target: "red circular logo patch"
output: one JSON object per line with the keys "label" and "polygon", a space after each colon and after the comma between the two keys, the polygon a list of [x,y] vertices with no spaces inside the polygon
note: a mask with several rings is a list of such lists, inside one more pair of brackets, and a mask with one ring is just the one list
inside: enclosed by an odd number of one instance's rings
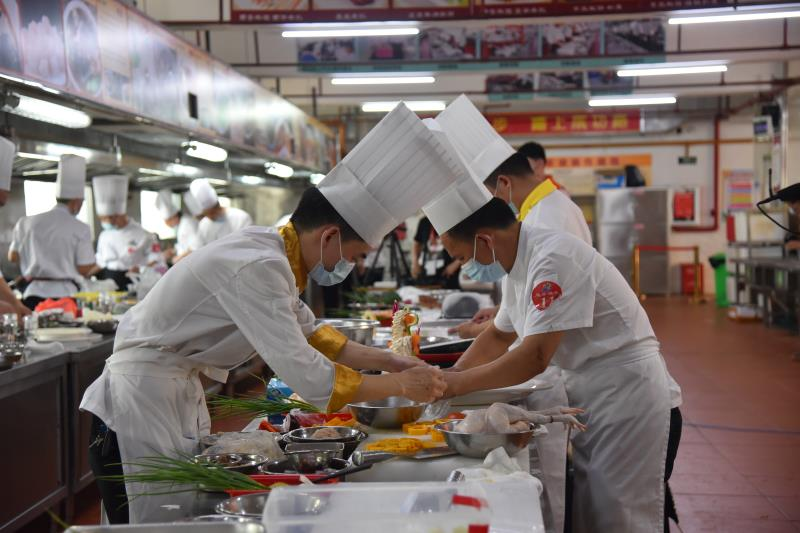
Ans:
{"label": "red circular logo patch", "polygon": [[549,281],[545,281],[538,284],[532,291],[532,301],[536,308],[541,311],[546,309],[557,299],[562,295],[562,289],[557,283]]}

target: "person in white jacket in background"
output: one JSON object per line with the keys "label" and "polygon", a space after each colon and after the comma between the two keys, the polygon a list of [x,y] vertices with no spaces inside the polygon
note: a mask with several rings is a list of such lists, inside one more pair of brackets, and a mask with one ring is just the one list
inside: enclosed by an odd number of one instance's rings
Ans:
{"label": "person in white jacket in background", "polygon": [[243,210],[233,207],[221,207],[217,194],[207,179],[195,179],[190,186],[190,192],[198,203],[204,217],[198,224],[196,247],[202,247],[216,240],[253,224],[251,216]]}
{"label": "person in white jacket in background", "polygon": [[126,290],[131,281],[127,274],[140,272],[143,267],[163,265],[163,256],[157,237],[143,228],[139,223],[127,215],[128,177],[120,175],[96,176],[92,181],[96,211],[103,229],[98,237],[96,257],[98,266],[102,269],[98,274],[98,279],[114,279],[119,290]]}
{"label": "person in white jacket in background", "polygon": [[182,210],[178,208],[173,201],[173,191],[169,189],[163,189],[157,193],[156,206],[166,225],[176,230],[176,240],[175,247],[169,251],[165,251],[165,258],[169,263],[173,264],[187,255],[191,250],[197,237],[198,219],[187,209]]}
{"label": "person in white jacket in background", "polygon": [[[0,207],[4,207],[7,202],[11,189],[13,165],[16,149],[14,143],[10,140],[0,136]],[[16,313],[21,316],[31,314],[31,310],[22,303],[15,295],[3,276],[2,272],[0,272],[0,313]]]}

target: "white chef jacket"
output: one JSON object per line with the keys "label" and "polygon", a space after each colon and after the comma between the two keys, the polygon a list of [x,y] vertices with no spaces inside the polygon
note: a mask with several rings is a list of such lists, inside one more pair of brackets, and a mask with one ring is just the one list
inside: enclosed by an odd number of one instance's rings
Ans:
{"label": "white chef jacket", "polygon": [[98,237],[96,260],[100,267],[115,271],[128,271],[134,267],[142,267],[154,262],[159,262],[163,259],[158,241],[152,233],[148,232],[135,220],[129,219],[128,224],[123,228],[116,228],[109,230],[103,230]]}
{"label": "white chef jacket", "polygon": [[197,237],[198,225],[198,220],[193,216],[188,214],[182,216],[178,225],[176,239],[176,254],[181,255],[193,249],[195,245],[195,241]]}
{"label": "white chef jacket", "polygon": [[200,221],[197,232],[197,243],[198,247],[206,245],[216,240],[249,226],[253,223],[252,219],[248,213],[240,209],[231,207],[225,209],[225,215],[218,220],[214,221],[207,217]]}
{"label": "white chef jacket", "polygon": [[[82,277],[76,267],[95,264],[95,258],[89,226],[75,218],[64,204],[58,204],[49,211],[34,216],[21,218],[14,228],[10,250],[19,253],[21,273],[26,278],[35,278],[74,279],[77,283]],[[68,296],[78,291],[77,287],[69,281],[32,281],[25,290],[24,297],[37,296],[43,298],[58,298]]]}
{"label": "white chef jacket", "polygon": [[564,382],[570,405],[585,408],[589,431],[574,436],[576,480],[573,509],[573,531],[647,531],[663,527],[663,478],[670,409],[675,402],[668,372],[659,351],[659,345],[645,312],[632,290],[617,269],[594,249],[567,233],[543,230],[522,223],[515,263],[504,282],[504,298],[494,324],[502,331],[514,332],[520,337],[558,331],[564,333],[552,360],[563,370]]}
{"label": "white chef jacket", "polygon": [[591,233],[580,207],[572,201],[566,193],[561,190],[555,190],[538,201],[530,210],[524,219],[524,223],[540,228],[567,232],[577,237],[591,246],[592,242]]}

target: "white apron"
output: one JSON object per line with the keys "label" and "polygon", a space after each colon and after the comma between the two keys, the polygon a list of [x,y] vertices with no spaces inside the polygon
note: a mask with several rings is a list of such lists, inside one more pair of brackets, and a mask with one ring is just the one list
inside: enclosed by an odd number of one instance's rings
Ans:
{"label": "white apron", "polygon": [[[547,531],[561,533],[564,529],[566,474],[566,457],[569,431],[561,424],[549,424],[547,435],[534,441],[534,446],[530,446],[530,452],[538,454],[541,471],[534,475],[542,480],[544,487],[542,498],[544,519]],[[555,365],[551,365],[538,378],[553,384],[553,388],[535,392],[526,399],[525,406],[528,410],[537,411],[559,406],[568,406],[569,404],[561,369]]]}
{"label": "white apron", "polygon": [[[134,348],[117,352],[108,359],[102,375],[87,391],[80,409],[91,411],[117,434],[123,470],[127,476],[138,469],[128,464],[141,458],[159,455],[196,454],[200,452],[200,438],[210,433],[210,419],[205,400],[204,390],[199,379],[200,372],[221,383],[226,382],[228,372],[217,368],[199,365],[190,359],[155,349]],[[125,483],[129,501],[129,518],[131,524],[158,521],[163,513],[161,506],[168,504],[188,504],[194,495],[181,494],[134,497],[138,494],[164,491],[166,486],[155,484]]]}
{"label": "white apron", "polygon": [[618,353],[608,358],[588,363],[577,370],[562,370],[570,405],[586,408],[585,421],[589,428],[585,433],[576,432],[573,436],[573,461],[575,477],[572,505],[573,533],[598,532],[663,532],[664,500],[664,474],[669,430],[670,400],[666,367],[658,351],[638,355]]}

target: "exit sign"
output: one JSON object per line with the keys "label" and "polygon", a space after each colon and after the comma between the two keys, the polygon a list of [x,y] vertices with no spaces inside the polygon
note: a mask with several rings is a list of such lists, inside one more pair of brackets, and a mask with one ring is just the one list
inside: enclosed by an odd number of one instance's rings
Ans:
{"label": "exit sign", "polygon": [[680,156],[678,159],[678,163],[681,165],[693,165],[697,164],[697,157],[695,156]]}

